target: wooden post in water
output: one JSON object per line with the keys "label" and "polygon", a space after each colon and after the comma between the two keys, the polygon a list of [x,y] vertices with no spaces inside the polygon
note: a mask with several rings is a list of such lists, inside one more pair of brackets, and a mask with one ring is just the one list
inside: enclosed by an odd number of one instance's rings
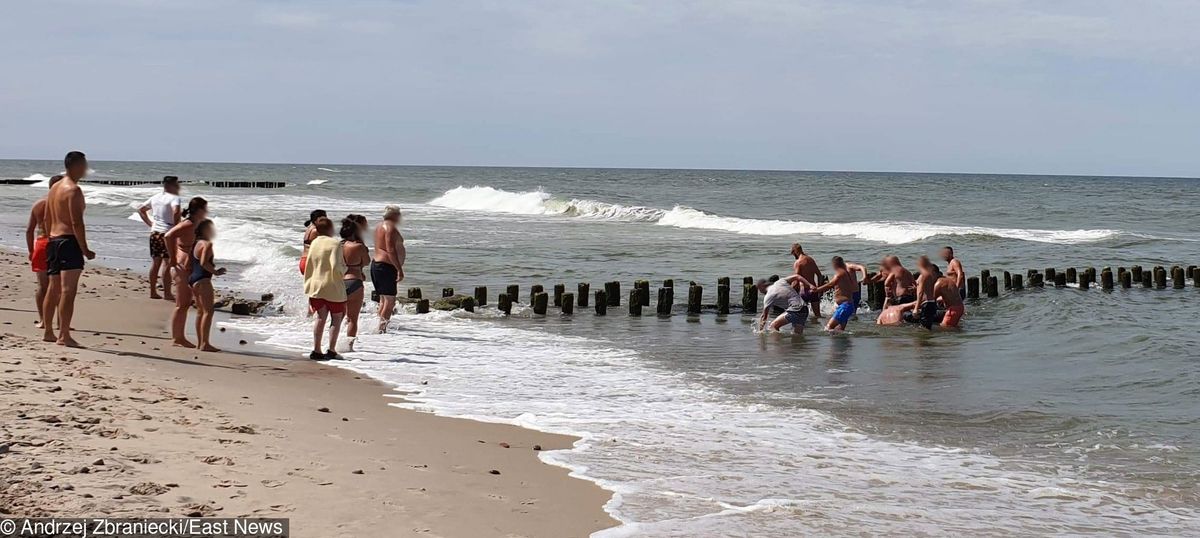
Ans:
{"label": "wooden post in water", "polygon": [[1088,277],[1088,274],[1085,272],[1080,279],[1079,284],[1079,290],[1088,290],[1091,283],[1091,281]]}
{"label": "wooden post in water", "polygon": [[758,294],[758,288],[752,283],[743,285],[742,308],[744,313],[748,313],[752,314],[757,312]]}
{"label": "wooden post in water", "polygon": [[673,302],[673,287],[663,287],[659,289],[659,299],[657,307],[657,314],[660,316],[670,316],[672,312]]}
{"label": "wooden post in water", "polygon": [[967,280],[967,299],[978,299],[980,292],[980,277],[969,277]]}
{"label": "wooden post in water", "polygon": [[606,316],[608,303],[606,292],[602,290],[595,291],[595,314],[598,316]]}
{"label": "wooden post in water", "polygon": [[454,290],[454,288],[451,288],[447,287],[449,288],[443,288],[442,291],[442,298],[451,297],[455,295]]}
{"label": "wooden post in water", "polygon": [[515,302],[519,302],[519,285],[508,285],[506,289],[506,293],[508,296],[510,303]]}
{"label": "wooden post in water", "polygon": [[421,288],[417,287],[407,289],[407,297],[410,299],[422,299],[422,293]]}
{"label": "wooden post in water", "polygon": [[872,310],[882,310],[886,297],[886,287],[884,282],[881,281],[877,282],[869,282],[869,287],[874,289],[874,293],[875,301],[870,306]]}
{"label": "wooden post in water", "polygon": [[672,279],[665,279],[663,283],[663,287],[674,289],[674,280]]}
{"label": "wooden post in water", "polygon": [[628,305],[628,314],[632,317],[638,317],[642,315],[641,289],[639,285],[635,282],[635,289],[630,290]]}
{"label": "wooden post in water", "polygon": [[1066,281],[1069,283],[1077,283],[1078,280],[1077,269],[1073,267],[1065,269]]}
{"label": "wooden post in water", "polygon": [[990,270],[986,269],[981,270],[979,281],[980,289],[982,290],[984,285],[985,287],[988,279],[991,275]]}
{"label": "wooden post in water", "polygon": [[1012,285],[1014,291],[1019,291],[1024,289],[1023,276],[1019,274],[1014,274],[1012,278]]}
{"label": "wooden post in water", "polygon": [[717,305],[718,315],[728,315],[730,312],[730,290],[729,279],[725,278],[723,284],[718,284],[717,291]]}
{"label": "wooden post in water", "polygon": [[1101,272],[1101,288],[1104,290],[1112,290],[1114,287],[1114,275],[1111,269],[1107,269]]}
{"label": "wooden post in water", "polygon": [[556,284],[553,288],[553,305],[556,307],[562,307],[563,297],[565,293],[565,284]]}
{"label": "wooden post in water", "polygon": [[1184,288],[1186,283],[1184,273],[1184,268],[1175,265],[1172,269],[1172,284],[1175,289],[1180,289]]}
{"label": "wooden post in water", "polygon": [[549,300],[549,295],[544,292],[540,291],[532,297],[533,305],[533,310],[535,314],[544,316],[547,313]]}
{"label": "wooden post in water", "polygon": [[503,293],[498,295],[498,301],[497,305],[498,309],[506,315],[510,315],[512,307],[512,301],[510,297],[507,293]]}
{"label": "wooden post in water", "polygon": [[585,308],[589,306],[590,290],[590,283],[579,283],[577,287],[577,297],[578,301],[577,306],[581,308]]}
{"label": "wooden post in water", "polygon": [[621,303],[620,298],[620,281],[605,282],[605,289],[607,301],[608,301],[607,306],[612,307],[619,307]]}
{"label": "wooden post in water", "polygon": [[1008,271],[1003,271],[1004,285],[1004,290],[1011,290],[1013,286],[1012,279],[1013,275]]}
{"label": "wooden post in water", "polygon": [[688,310],[688,315],[700,315],[702,308],[703,287],[699,285],[689,287]]}
{"label": "wooden post in water", "polygon": [[425,314],[429,313],[430,309],[430,304],[428,299],[418,299],[416,310],[418,314]]}
{"label": "wooden post in water", "polygon": [[1061,288],[1066,287],[1067,282],[1067,278],[1066,274],[1060,273],[1056,273],[1058,274],[1054,274],[1054,283],[1056,288]]}
{"label": "wooden post in water", "polygon": [[539,284],[535,284],[530,287],[530,305],[533,305],[537,295],[544,292],[544,286]]}
{"label": "wooden post in water", "polygon": [[1167,273],[1166,269],[1161,266],[1156,266],[1154,269],[1154,283],[1156,288],[1161,289],[1165,289],[1167,281]]}
{"label": "wooden post in water", "polygon": [[474,298],[475,302],[478,306],[482,307],[487,305],[487,295],[488,295],[486,286],[476,286],[474,293]]}
{"label": "wooden post in water", "polygon": [[987,284],[987,296],[990,298],[994,298],[998,297],[999,293],[998,288],[998,281],[997,277],[993,276],[989,276]]}
{"label": "wooden post in water", "polygon": [[1130,268],[1133,281],[1142,282],[1143,280],[1143,268],[1139,265],[1135,265]]}
{"label": "wooden post in water", "polygon": [[1127,289],[1131,288],[1132,284],[1132,273],[1128,271],[1120,272],[1119,278],[1122,288]]}
{"label": "wooden post in water", "polygon": [[1153,288],[1153,280],[1152,271],[1142,271],[1142,284],[1143,288]]}
{"label": "wooden post in water", "polygon": [[475,312],[475,299],[472,297],[466,297],[461,301],[461,306],[465,311],[470,312]]}
{"label": "wooden post in water", "polygon": [[1042,274],[1035,271],[1032,276],[1030,284],[1034,287],[1044,288],[1045,284],[1044,279]]}
{"label": "wooden post in water", "polygon": [[1200,267],[1196,267],[1192,269],[1192,275],[1194,287],[1200,288]]}
{"label": "wooden post in water", "polygon": [[563,294],[561,304],[561,313],[564,315],[572,315],[574,311],[575,301],[575,294],[573,293],[567,292]]}
{"label": "wooden post in water", "polygon": [[1117,268],[1116,276],[1116,280],[1119,282],[1123,280],[1123,276],[1126,272],[1127,274],[1127,269],[1125,267],[1121,266]]}
{"label": "wooden post in water", "polygon": [[870,307],[874,309],[876,289],[873,284],[873,280],[875,276],[875,272],[869,272],[866,276],[866,281],[862,283],[867,289],[867,302]]}
{"label": "wooden post in water", "polygon": [[1057,272],[1055,268],[1045,268],[1045,280],[1050,282],[1054,282],[1057,287]]}
{"label": "wooden post in water", "polygon": [[634,288],[637,293],[631,295],[631,302],[635,297],[641,307],[647,307],[651,305],[650,288],[650,282],[646,280],[637,280],[634,284]]}

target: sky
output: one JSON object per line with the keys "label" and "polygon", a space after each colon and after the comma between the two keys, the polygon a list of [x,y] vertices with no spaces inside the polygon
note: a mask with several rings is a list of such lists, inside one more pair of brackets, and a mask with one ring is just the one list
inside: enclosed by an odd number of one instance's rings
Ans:
{"label": "sky", "polygon": [[1200,176],[1200,4],[1195,0],[608,0],[292,0],[4,0],[0,19],[0,158],[58,159],[69,149],[81,149],[97,160],[638,167]]}

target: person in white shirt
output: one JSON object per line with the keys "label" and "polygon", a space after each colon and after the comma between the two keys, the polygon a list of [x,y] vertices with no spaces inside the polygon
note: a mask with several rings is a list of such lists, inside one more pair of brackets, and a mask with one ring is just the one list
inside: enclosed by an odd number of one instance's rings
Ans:
{"label": "person in white shirt", "polygon": [[[762,313],[759,322],[764,332],[768,329],[778,332],[784,325],[791,324],[796,335],[802,334],[808,315],[807,305],[816,297],[812,291],[816,286],[802,276],[796,274],[771,282],[760,280],[757,285],[764,294]],[[777,316],[769,323],[770,316]]]}
{"label": "person in white shirt", "polygon": [[[181,220],[181,209],[180,188],[178,176],[165,176],[162,181],[163,191],[153,196],[138,208],[138,214],[150,229],[149,246],[152,263],[149,273],[150,297],[156,299],[174,300],[171,288],[171,273],[170,253],[167,249],[164,239],[165,233]],[[159,296],[157,288],[160,271],[163,285],[163,295]]]}

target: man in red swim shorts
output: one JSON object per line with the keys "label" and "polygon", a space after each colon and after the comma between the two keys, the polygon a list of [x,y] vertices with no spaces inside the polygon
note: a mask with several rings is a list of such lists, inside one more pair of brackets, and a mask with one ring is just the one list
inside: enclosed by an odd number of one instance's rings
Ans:
{"label": "man in red swim shorts", "polygon": [[[35,295],[38,313],[38,319],[35,324],[39,329],[42,325],[42,318],[43,302],[48,288],[49,278],[47,273],[48,267],[47,249],[49,242],[49,236],[47,224],[46,197],[42,197],[32,205],[25,235],[31,268],[37,279],[37,285]],[[56,175],[49,180],[49,186],[56,184],[64,176]]]}
{"label": "man in red swim shorts", "polygon": [[945,309],[945,313],[941,325],[944,328],[958,327],[959,323],[965,312],[965,308],[955,278],[951,276],[942,276],[936,280],[934,287],[934,295],[936,299],[940,301]]}

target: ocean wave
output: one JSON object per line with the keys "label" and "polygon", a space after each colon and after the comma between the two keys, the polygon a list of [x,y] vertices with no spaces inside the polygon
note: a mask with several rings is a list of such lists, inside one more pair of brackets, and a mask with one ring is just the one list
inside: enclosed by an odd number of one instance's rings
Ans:
{"label": "ocean wave", "polygon": [[559,199],[544,191],[511,192],[487,186],[461,186],[447,191],[428,204],[451,209],[522,215],[549,215],[632,222],[645,222],[685,229],[713,230],[748,235],[772,236],[809,235],[832,237],[846,237],[889,244],[904,244],[940,236],[984,236],[1045,243],[1075,244],[1107,240],[1123,234],[1120,230],[1103,229],[1053,230],[944,225],[899,221],[861,221],[844,223],[754,219],[722,216],[683,206],[676,206],[669,210],[638,206],[628,206],[592,200]]}
{"label": "ocean wave", "polygon": [[314,179],[316,180],[311,180],[306,183],[306,185],[321,185],[325,184],[329,182],[329,180],[325,179]]}

